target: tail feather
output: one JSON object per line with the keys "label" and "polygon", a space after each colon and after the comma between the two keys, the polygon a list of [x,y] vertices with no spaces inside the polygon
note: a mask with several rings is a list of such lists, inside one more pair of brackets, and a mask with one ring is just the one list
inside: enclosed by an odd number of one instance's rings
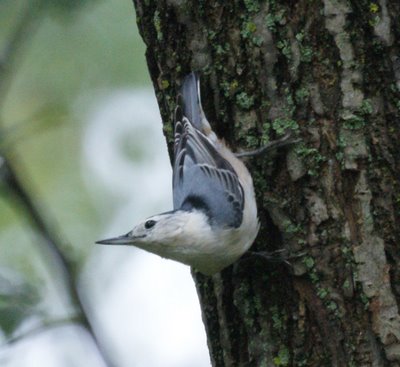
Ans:
{"label": "tail feather", "polygon": [[195,72],[190,72],[184,79],[181,89],[181,96],[180,100],[182,108],[183,115],[191,122],[194,127],[202,131],[205,118],[201,103],[200,92],[200,87],[199,74]]}

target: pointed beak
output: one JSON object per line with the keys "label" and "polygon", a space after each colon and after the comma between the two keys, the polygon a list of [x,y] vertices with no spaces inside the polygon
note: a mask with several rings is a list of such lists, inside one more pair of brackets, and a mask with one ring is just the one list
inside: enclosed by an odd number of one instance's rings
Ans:
{"label": "pointed beak", "polygon": [[145,236],[132,237],[134,236],[129,236],[129,233],[118,237],[108,239],[97,241],[96,240],[96,244],[100,244],[119,245],[124,245],[133,244],[137,238],[142,238]]}

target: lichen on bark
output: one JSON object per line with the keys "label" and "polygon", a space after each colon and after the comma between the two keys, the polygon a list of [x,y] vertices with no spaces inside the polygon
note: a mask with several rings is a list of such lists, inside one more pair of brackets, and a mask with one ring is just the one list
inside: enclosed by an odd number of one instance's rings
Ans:
{"label": "lichen on bark", "polygon": [[183,76],[193,69],[201,71],[204,108],[214,129],[236,151],[256,147],[279,136],[290,128],[302,141],[294,146],[247,162],[254,179],[261,226],[253,251],[271,251],[283,248],[289,253],[301,255],[290,260],[291,265],[265,262],[261,257],[247,256],[214,277],[194,276],[202,308],[212,363],[220,366],[400,366],[400,335],[399,314],[400,292],[400,144],[400,57],[400,5],[392,1],[299,0],[235,0],[230,2],[199,0],[134,0],[139,29],[147,47],[146,56],[164,124],[164,131],[171,148],[173,115],[177,91]]}

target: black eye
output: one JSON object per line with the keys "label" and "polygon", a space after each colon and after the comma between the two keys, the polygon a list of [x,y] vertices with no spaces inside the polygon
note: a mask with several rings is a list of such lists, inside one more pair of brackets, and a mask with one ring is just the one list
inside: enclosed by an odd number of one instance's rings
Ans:
{"label": "black eye", "polygon": [[149,229],[153,227],[156,223],[157,222],[153,220],[149,220],[145,222],[144,227],[147,229]]}

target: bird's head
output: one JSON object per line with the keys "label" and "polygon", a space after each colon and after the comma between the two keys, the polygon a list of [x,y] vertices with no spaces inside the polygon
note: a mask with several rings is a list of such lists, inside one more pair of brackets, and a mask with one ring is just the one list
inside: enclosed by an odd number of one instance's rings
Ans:
{"label": "bird's head", "polygon": [[124,235],[113,238],[97,241],[98,244],[119,245],[131,245],[157,254],[163,257],[170,258],[176,258],[175,253],[181,251],[180,246],[187,246],[187,231],[193,228],[193,216],[189,212],[178,210],[155,215],[136,225],[131,231]]}
{"label": "bird's head", "polygon": [[184,215],[174,211],[173,211],[155,215],[150,217],[136,225],[131,231],[124,235],[95,242],[98,244],[123,245],[131,245],[141,247],[140,244],[144,243],[159,242],[164,242],[177,236],[178,236],[182,229],[183,219]]}
{"label": "bird's head", "polygon": [[243,252],[241,248],[237,249],[236,244],[240,243],[237,230],[227,229],[216,229],[210,226],[208,216],[201,210],[177,210],[152,216],[137,225],[127,234],[117,237],[99,241],[98,244],[121,245],[134,246],[168,259],[175,260],[193,267],[203,273],[209,275],[216,273],[237,259]]}

